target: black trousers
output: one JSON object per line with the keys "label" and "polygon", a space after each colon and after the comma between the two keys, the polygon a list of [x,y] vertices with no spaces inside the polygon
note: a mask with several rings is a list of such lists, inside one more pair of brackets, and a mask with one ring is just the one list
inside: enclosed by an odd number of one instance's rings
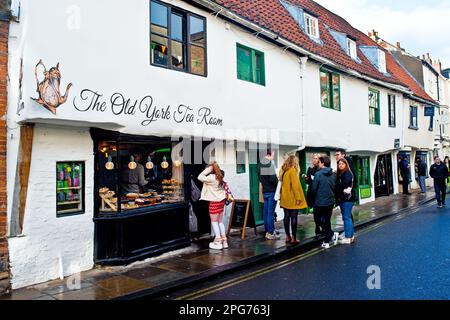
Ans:
{"label": "black trousers", "polygon": [[436,195],[436,199],[438,203],[438,205],[445,205],[447,187],[445,179],[435,179],[434,182],[434,186]]}
{"label": "black trousers", "polygon": [[331,227],[331,219],[332,213],[334,206],[321,207],[317,206],[314,209],[318,216],[320,220],[320,225],[322,229],[322,233],[324,234],[326,243],[330,243],[332,239],[334,233]]}
{"label": "black trousers", "polygon": [[407,176],[406,178],[404,177],[402,182],[403,188],[403,194],[408,194],[409,192],[409,179]]}
{"label": "black trousers", "polygon": [[317,211],[316,208],[313,208],[313,214],[315,225],[315,233],[316,235],[320,235],[322,234],[322,230],[321,225],[322,225],[321,221],[321,217]]}

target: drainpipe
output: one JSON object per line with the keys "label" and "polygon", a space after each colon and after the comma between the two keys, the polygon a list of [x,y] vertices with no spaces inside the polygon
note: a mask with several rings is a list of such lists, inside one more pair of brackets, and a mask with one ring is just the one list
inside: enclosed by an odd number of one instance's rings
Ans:
{"label": "drainpipe", "polygon": [[306,147],[305,128],[304,123],[305,125],[304,117],[305,119],[304,96],[304,77],[306,73],[307,62],[308,60],[308,56],[304,56],[299,58],[300,69],[300,73],[301,91],[300,89],[301,97],[301,129],[300,127],[302,139],[301,137],[301,143],[297,151],[301,151],[305,149]]}

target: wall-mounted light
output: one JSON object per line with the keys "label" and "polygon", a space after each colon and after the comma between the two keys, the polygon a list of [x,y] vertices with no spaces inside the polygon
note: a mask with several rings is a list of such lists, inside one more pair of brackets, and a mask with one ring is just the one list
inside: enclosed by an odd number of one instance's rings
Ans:
{"label": "wall-mounted light", "polygon": [[163,169],[167,169],[169,166],[169,165],[165,156],[163,158],[163,163],[162,161],[161,166]]}
{"label": "wall-mounted light", "polygon": [[108,161],[105,165],[105,168],[108,170],[113,170],[114,168],[114,163],[112,161],[112,157],[110,156],[108,156]]}
{"label": "wall-mounted light", "polygon": [[146,164],[146,168],[149,170],[153,169],[154,165],[152,161],[150,156],[148,156],[148,159]]}
{"label": "wall-mounted light", "polygon": [[130,161],[128,165],[129,169],[132,170],[136,169],[137,165],[135,161],[134,160],[134,156],[130,156]]}

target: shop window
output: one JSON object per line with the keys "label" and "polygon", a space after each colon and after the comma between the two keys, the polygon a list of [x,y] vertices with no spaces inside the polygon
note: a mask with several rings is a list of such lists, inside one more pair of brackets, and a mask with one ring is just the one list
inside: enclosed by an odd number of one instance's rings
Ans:
{"label": "shop window", "polygon": [[321,101],[322,107],[327,108],[334,109],[332,110],[340,111],[341,107],[340,88],[340,78],[339,74],[333,73],[327,70],[322,69],[320,73],[321,91]]}
{"label": "shop window", "polygon": [[242,174],[246,173],[246,166],[245,151],[236,151],[236,173],[238,174]]}
{"label": "shop window", "polygon": [[372,124],[380,125],[380,92],[376,90],[372,89],[369,89],[369,96],[368,94],[369,100],[369,123]]}
{"label": "shop window", "polygon": [[265,70],[264,53],[258,51],[244,46],[237,43],[237,75],[238,79],[255,83],[265,86]]}
{"label": "shop window", "polygon": [[182,160],[172,158],[172,143],[163,139],[151,143],[134,143],[99,141],[98,146],[98,155],[97,178],[99,190],[99,212],[105,214],[128,213],[135,209],[155,207],[176,203],[185,202],[184,177],[184,166]]}
{"label": "shop window", "polygon": [[57,162],[56,167],[56,198],[57,216],[71,215],[76,214],[83,214],[85,210],[84,205],[84,162]]}
{"label": "shop window", "polygon": [[188,12],[157,1],[151,1],[150,11],[151,47],[151,64],[176,70],[183,71],[199,75],[206,76],[206,19]]}

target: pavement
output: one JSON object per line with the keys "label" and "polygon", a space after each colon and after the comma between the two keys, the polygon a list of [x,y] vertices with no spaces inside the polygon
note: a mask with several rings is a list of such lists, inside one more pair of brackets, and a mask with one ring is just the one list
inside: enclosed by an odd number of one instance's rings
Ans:
{"label": "pavement", "polygon": [[329,250],[319,249],[268,261],[240,271],[166,295],[161,299],[171,301],[175,300],[204,301],[230,300],[237,301],[294,301],[317,300],[321,301],[344,300],[356,301],[361,300],[437,300],[448,301],[450,294],[450,214],[450,208],[438,208],[433,202],[390,218],[357,232],[357,242],[352,245],[338,245]]}
{"label": "pavement", "polygon": [[[10,293],[0,297],[0,300],[100,300],[148,298],[158,298],[171,291],[185,288],[230,272],[248,268],[271,258],[275,258],[297,250],[307,251],[320,246],[322,239],[315,237],[315,226],[312,215],[299,215],[297,239],[301,241],[299,245],[286,245],[284,229],[281,221],[276,224],[281,236],[281,240],[265,240],[264,226],[258,227],[258,235],[254,233],[252,229],[247,229],[245,240],[241,240],[240,231],[232,232],[229,238],[229,248],[220,251],[210,250],[208,246],[210,239],[204,238],[194,242],[188,248],[168,253],[156,258],[152,258],[126,266],[110,267],[98,267],[61,280],[55,280],[15,290]],[[425,195],[415,191],[411,196],[401,195],[380,198],[373,202],[363,205],[355,206],[353,212],[355,229],[360,229],[434,200],[434,191],[430,188]],[[333,231],[343,231],[343,221],[339,210],[335,210],[332,219]]]}

